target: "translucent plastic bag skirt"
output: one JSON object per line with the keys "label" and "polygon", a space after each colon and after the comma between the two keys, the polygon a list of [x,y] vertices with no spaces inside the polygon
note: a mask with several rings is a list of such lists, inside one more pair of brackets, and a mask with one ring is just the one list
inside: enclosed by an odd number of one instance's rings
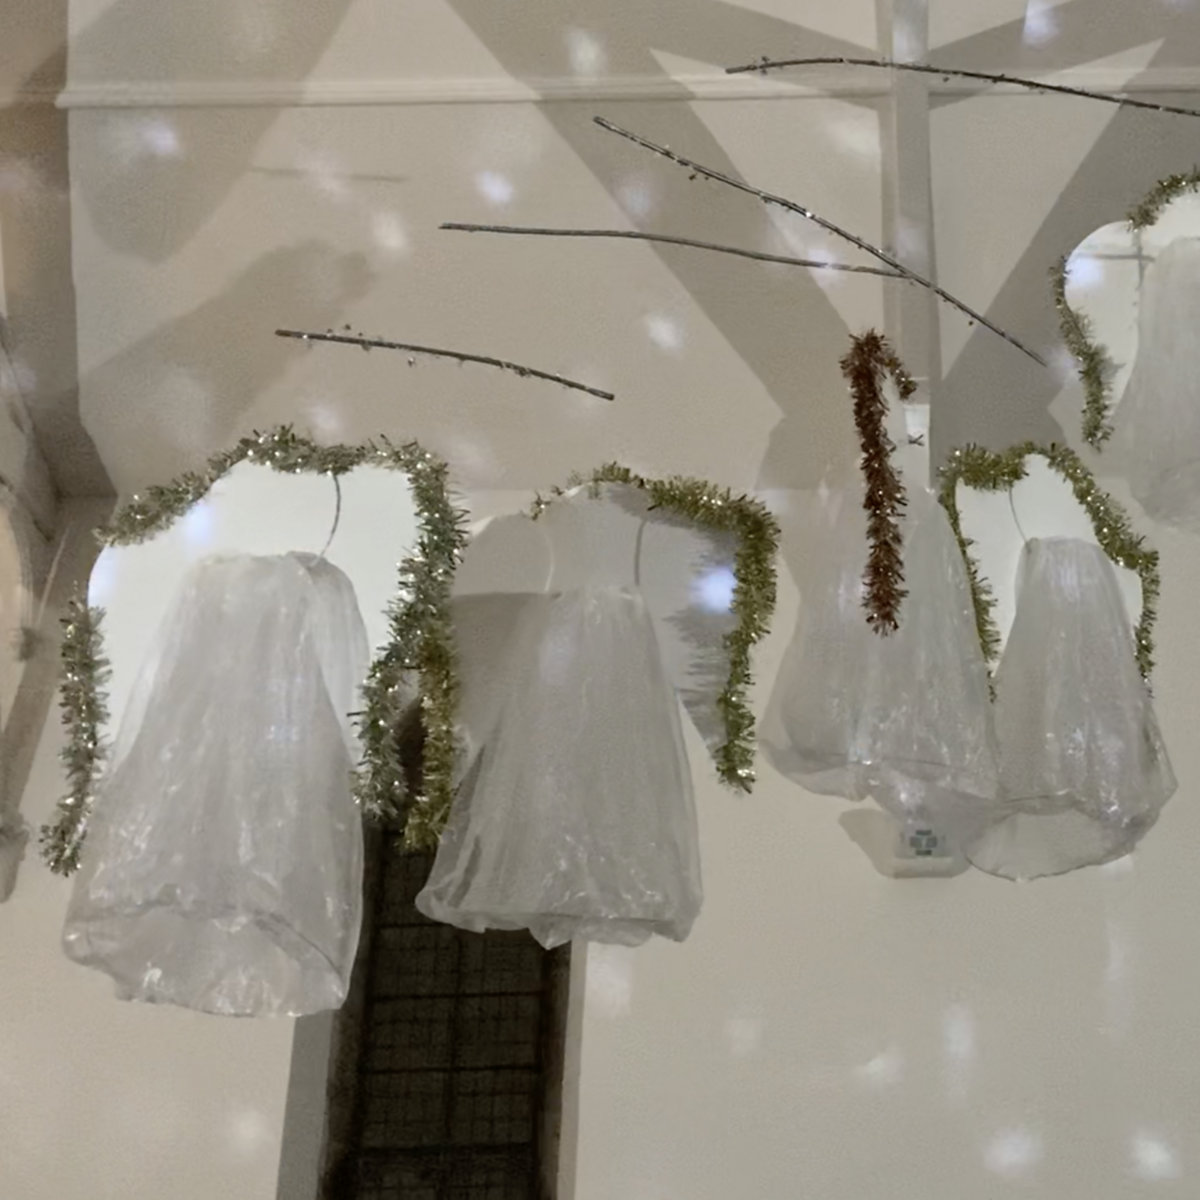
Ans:
{"label": "translucent plastic bag skirt", "polygon": [[1076,538],[1032,540],[1024,552],[1014,621],[996,677],[996,716],[1004,803],[991,827],[967,849],[971,862],[985,871],[1011,878],[1041,877],[1111,860],[1128,853],[1151,826],[1177,786],[1148,693],[1137,666],[1130,623],[1111,562],[1099,547]]}
{"label": "translucent plastic bag skirt", "polygon": [[844,495],[831,542],[838,559],[830,576],[801,614],[802,633],[792,644],[780,674],[779,722],[767,737],[776,767],[812,792],[858,800],[869,796],[903,822],[930,822],[952,839],[976,833],[999,792],[987,667],[980,646],[963,558],[945,512],[932,494],[922,490],[911,495],[903,528],[907,595],[900,611],[900,628],[884,637],[869,628],[862,605],[862,578],[866,555],[865,518],[856,495]]}
{"label": "translucent plastic bag skirt", "polygon": [[200,563],[188,574],[144,664],[120,732],[111,767],[100,784],[63,931],[66,955],[113,977],[120,997],[232,1015],[301,1015],[339,1006],[346,994],[361,924],[363,832],[350,785],[357,754],[350,718],[369,657],[366,636],[350,582],[336,567],[311,555],[216,558]]}
{"label": "translucent plastic bag skirt", "polygon": [[526,929],[547,948],[575,938],[636,946],[656,934],[680,941],[688,935],[702,900],[696,814],[676,695],[665,673],[651,620],[641,595],[618,587],[574,589],[527,608],[514,633],[505,668],[508,697],[459,791],[428,882],[415,904],[428,917],[468,929]]}
{"label": "translucent plastic bag skirt", "polygon": [[1132,492],[1149,516],[1164,523],[1200,534],[1200,353],[1195,333],[1200,324],[1200,239],[1189,238],[1172,241],[1148,268],[1140,291],[1137,354],[1125,393],[1114,414],[1111,452],[1129,482]]}

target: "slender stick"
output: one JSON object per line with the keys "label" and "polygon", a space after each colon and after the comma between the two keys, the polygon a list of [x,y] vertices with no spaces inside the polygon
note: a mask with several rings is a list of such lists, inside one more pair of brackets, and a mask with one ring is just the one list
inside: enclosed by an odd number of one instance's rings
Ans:
{"label": "slender stick", "polygon": [[757,197],[767,204],[773,204],[796,213],[863,250],[912,281],[926,288],[976,322],[986,327],[1042,366],[1048,365],[1042,357],[948,292],[909,268],[887,253],[811,210],[782,196],[768,192],[698,163],[599,117],[592,119],[601,128],[616,134],[689,170],[693,176],[699,175]]}
{"label": "slender stick", "polygon": [[445,222],[439,227],[444,230],[575,238],[605,238],[638,240],[703,249],[765,262],[844,272],[868,274],[893,278],[906,278],[903,272],[886,268],[806,259],[761,252],[671,235],[624,230],[579,229],[490,225],[456,222]]}
{"label": "slender stick", "polygon": [[830,65],[862,67],[906,71],[937,76],[970,79],[997,84],[1007,84],[1035,91],[1095,100],[1120,106],[1183,116],[1200,117],[1200,110],[1136,99],[1126,95],[1107,93],[1071,86],[1047,83],[1006,74],[942,67],[924,63],[902,62],[886,58],[862,58],[838,56],[818,56],[775,60],[764,58],[757,62],[726,68],[726,74],[760,73],[789,67]]}
{"label": "slender stick", "polygon": [[322,333],[277,328],[275,336],[296,339],[308,342],[323,342],[358,346],[365,350],[378,348],[453,359],[463,363],[476,363],[512,372],[521,377],[542,379],[610,401],[614,400],[614,394],[573,380],[563,376],[494,357],[368,337],[361,334],[335,333],[329,331]]}

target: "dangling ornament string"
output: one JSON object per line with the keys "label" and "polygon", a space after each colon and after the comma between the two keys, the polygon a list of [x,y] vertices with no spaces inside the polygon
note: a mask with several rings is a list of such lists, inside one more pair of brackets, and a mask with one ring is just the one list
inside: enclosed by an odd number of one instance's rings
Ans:
{"label": "dangling ornament string", "polygon": [[852,348],[841,360],[840,367],[849,384],[854,403],[854,417],[859,436],[864,490],[863,506],[867,513],[868,559],[864,574],[863,604],[869,625],[883,637],[899,628],[899,611],[907,591],[904,586],[903,540],[899,521],[906,503],[906,492],[891,457],[896,448],[886,430],[888,406],[882,390],[885,376],[892,377],[903,401],[917,388],[886,340],[873,330],[852,338]]}
{"label": "dangling ornament string", "polygon": [[701,164],[600,117],[594,117],[593,121],[601,128],[624,138],[688,170],[694,176],[700,176],[726,185],[797,214],[856,246],[898,272],[910,281],[926,288],[968,317],[996,334],[1042,366],[1046,365],[1045,360],[1014,337],[947,291],[906,266],[879,248],[802,205],[774,193],[770,193]]}
{"label": "dangling ornament string", "polygon": [[831,56],[816,56],[775,60],[765,57],[754,62],[724,69],[727,74],[765,73],[785,68],[809,66],[852,66],[917,73],[948,78],[953,77],[1003,85],[1009,85],[1032,91],[1094,100],[1122,107],[1141,109],[1166,114],[1200,117],[1200,110],[1136,99],[1127,95],[1107,93],[1083,88],[1049,83],[1005,74],[944,67],[923,63],[898,61],[886,58]]}
{"label": "dangling ornament string", "polygon": [[893,278],[907,278],[903,272],[887,268],[800,258],[756,251],[672,235],[623,230],[557,228],[491,225],[457,222],[445,222],[440,226],[441,230],[571,238],[626,239],[694,248],[770,263],[803,267],[811,269],[864,274]]}
{"label": "dangling ornament string", "polygon": [[[453,359],[462,363],[480,364],[513,373],[520,377],[541,379],[609,401],[615,400],[614,394],[556,374],[495,357],[388,340],[349,332],[337,333],[331,330],[322,333],[278,328],[274,333],[278,337],[313,342],[331,343],[356,346],[366,351],[377,348],[405,352],[410,354]],[[409,365],[414,365],[414,360],[410,359]]]}

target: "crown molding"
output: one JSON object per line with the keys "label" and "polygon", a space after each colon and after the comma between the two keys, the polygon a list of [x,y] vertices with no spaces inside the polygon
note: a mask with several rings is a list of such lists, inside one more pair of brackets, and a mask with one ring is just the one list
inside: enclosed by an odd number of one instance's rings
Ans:
{"label": "crown molding", "polygon": [[[63,109],[299,107],[383,106],[671,100],[759,100],[882,97],[891,93],[891,75],[873,68],[816,69],[802,77],[756,77],[715,72],[674,76],[614,76],[591,80],[570,76],[528,80],[505,77],[446,79],[178,81],[174,82],[129,81],[75,82],[61,92],[33,89],[19,93],[9,102],[52,103]],[[1054,73],[1047,80],[1099,91],[1137,93],[1200,91],[1200,67],[1151,68],[1138,72],[1131,81],[1126,70],[1087,66]],[[1008,84],[982,88],[968,80],[929,78],[929,92],[940,95],[1033,96],[1037,94]]]}

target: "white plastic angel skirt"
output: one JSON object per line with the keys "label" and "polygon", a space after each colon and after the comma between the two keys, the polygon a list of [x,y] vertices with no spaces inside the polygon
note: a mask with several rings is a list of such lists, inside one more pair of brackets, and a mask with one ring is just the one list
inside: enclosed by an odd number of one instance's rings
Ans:
{"label": "white plastic angel skirt", "polygon": [[843,494],[828,542],[837,558],[829,575],[804,603],[802,636],[793,641],[780,673],[777,726],[764,734],[775,767],[813,792],[858,800],[869,796],[903,823],[929,823],[954,840],[977,832],[999,789],[987,669],[981,650],[963,559],[946,514],[930,491],[913,489],[904,523],[906,596],[900,611],[900,629],[881,637],[868,626],[862,603],[862,576],[867,554],[865,520],[858,494],[852,489]]}
{"label": "white plastic angel skirt", "polygon": [[1137,356],[1124,396],[1114,413],[1111,449],[1141,506],[1155,520],[1200,533],[1200,352],[1195,333],[1200,324],[1200,239],[1189,238],[1172,241],[1148,268],[1140,291]]}
{"label": "white plastic angel skirt", "polygon": [[974,866],[1010,878],[1034,878],[1112,860],[1129,852],[1153,823],[1177,786],[1147,690],[1137,667],[1129,621],[1112,565],[1100,547],[1075,538],[1030,540],[1022,559],[1016,614],[996,677],[996,722],[1005,803],[992,827],[967,850]]}
{"label": "white plastic angel skirt", "polygon": [[227,1015],[302,1015],[340,1006],[346,994],[360,929],[363,847],[361,821],[351,793],[351,773],[358,756],[350,719],[369,658],[366,635],[350,582],[339,569],[311,554],[221,557],[204,561],[190,571],[148,654],[118,737],[111,767],[101,782],[63,932],[67,956],[111,975],[122,998],[171,1004]]}
{"label": "white plastic angel skirt", "polygon": [[[523,609],[501,667],[508,695],[489,730],[473,731],[482,747],[457,796],[427,884],[415,903],[428,917],[471,930],[526,929],[548,949],[574,938],[636,946],[655,934],[682,941],[690,930],[702,901],[696,815],[676,696],[664,670],[655,633],[643,598],[635,590],[609,586],[572,589],[551,598],[534,597]],[[469,663],[464,663],[464,691],[470,692]]]}

